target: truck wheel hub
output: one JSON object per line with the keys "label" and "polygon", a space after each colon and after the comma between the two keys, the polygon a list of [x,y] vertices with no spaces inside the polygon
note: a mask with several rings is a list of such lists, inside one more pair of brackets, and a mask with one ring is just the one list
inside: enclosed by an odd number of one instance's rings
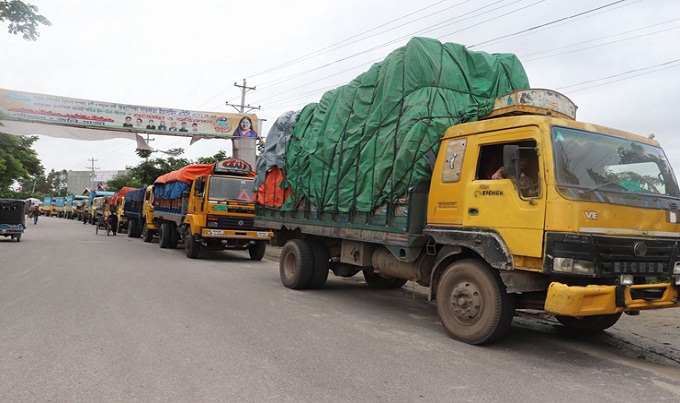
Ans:
{"label": "truck wheel hub", "polygon": [[481,309],[482,303],[479,290],[477,288],[473,283],[467,282],[461,282],[453,289],[452,294],[451,303],[453,312],[459,321],[466,323],[474,322],[478,316]]}

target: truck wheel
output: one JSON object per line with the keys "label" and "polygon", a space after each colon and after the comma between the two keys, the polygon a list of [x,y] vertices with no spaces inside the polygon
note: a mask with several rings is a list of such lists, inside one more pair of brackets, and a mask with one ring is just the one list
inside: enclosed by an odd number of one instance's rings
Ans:
{"label": "truck wheel", "polygon": [[169,232],[169,239],[168,248],[174,249],[177,248],[179,241],[179,234],[177,228],[174,224],[168,224]]}
{"label": "truck wheel", "polygon": [[499,274],[483,262],[473,259],[465,259],[452,264],[446,269],[439,282],[437,294],[437,306],[440,319],[448,332],[453,338],[467,343],[476,345],[491,342],[504,335],[510,327],[514,314],[514,300],[513,295],[507,294]]}
{"label": "truck wheel", "polygon": [[148,243],[152,241],[153,237],[153,232],[150,230],[149,230],[147,225],[145,221],[143,224],[142,230],[143,242]]}
{"label": "truck wheel", "polygon": [[330,266],[330,255],[327,246],[321,242],[313,240],[309,242],[310,247],[314,256],[313,271],[311,280],[308,288],[313,289],[319,289],[323,287],[328,277]]}
{"label": "truck wheel", "polygon": [[128,220],[127,236],[130,237],[135,237],[136,227],[136,221],[132,219]]}
{"label": "truck wheel", "polygon": [[381,289],[394,289],[402,287],[408,281],[403,279],[388,277],[384,277],[374,273],[373,269],[364,269],[363,274],[367,284],[372,288]]}
{"label": "truck wheel", "polygon": [[160,248],[168,248],[170,243],[170,233],[169,224],[167,223],[163,223],[160,225],[159,232],[159,244]]}
{"label": "truck wheel", "polygon": [[599,332],[611,327],[618,321],[622,314],[623,313],[617,313],[615,314],[575,317],[556,315],[555,317],[561,324],[569,329],[581,332],[592,333]]}
{"label": "truck wheel", "polygon": [[266,242],[264,241],[256,241],[255,243],[250,245],[248,249],[249,255],[252,261],[261,261],[265,254],[266,248]]}
{"label": "truck wheel", "polygon": [[288,240],[282,249],[280,259],[280,277],[283,284],[287,287],[293,289],[307,289],[312,279],[314,258],[312,251],[306,241],[299,239]]}
{"label": "truck wheel", "polygon": [[184,237],[184,244],[186,256],[193,259],[198,258],[200,251],[201,246],[200,242],[196,241],[195,237],[192,235],[190,227],[187,226]]}

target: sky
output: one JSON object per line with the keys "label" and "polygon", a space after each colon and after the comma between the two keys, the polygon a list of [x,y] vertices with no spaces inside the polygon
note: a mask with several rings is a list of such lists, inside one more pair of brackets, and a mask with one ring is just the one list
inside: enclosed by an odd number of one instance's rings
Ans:
{"label": "sky", "polygon": [[[522,62],[533,88],[549,88],[563,93],[578,106],[577,120],[608,126],[646,136],[653,133],[666,152],[677,176],[680,172],[680,138],[677,127],[680,90],[680,3],[674,0],[408,0],[338,1],[298,0],[201,0],[187,1],[77,0],[25,0],[51,21],[52,27],[39,26],[40,37],[34,42],[6,32],[6,25],[0,24],[0,88],[105,102],[215,112],[237,112],[225,103],[240,104],[241,93],[235,82],[256,88],[246,93],[246,104],[261,108],[251,111],[264,121],[260,131],[265,136],[275,119],[286,111],[297,110],[320,99],[324,91],[347,83],[416,35],[462,44],[471,50],[492,53],[514,53]],[[136,143],[129,140],[80,141],[41,136],[34,146],[46,169],[85,171],[93,165],[100,170],[119,170],[142,162],[135,153]],[[151,146],[159,151],[182,146],[188,159],[213,155],[220,150],[232,151],[230,140],[202,140],[190,146],[188,137],[152,136]]]}

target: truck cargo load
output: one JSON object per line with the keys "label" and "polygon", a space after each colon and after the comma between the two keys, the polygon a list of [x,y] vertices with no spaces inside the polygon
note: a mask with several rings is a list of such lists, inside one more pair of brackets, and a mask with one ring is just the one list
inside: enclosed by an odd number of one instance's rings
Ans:
{"label": "truck cargo load", "polygon": [[286,177],[284,187],[290,187],[291,195],[282,206],[284,210],[294,210],[302,203],[307,203],[319,212],[347,213],[351,212],[370,213],[381,206],[404,197],[409,188],[429,179],[442,135],[447,128],[456,124],[478,120],[491,112],[496,97],[520,89],[530,88],[523,66],[514,55],[467,51],[462,45],[415,37],[406,46],[395,51],[348,84],[325,93],[319,102],[307,105],[301,112],[293,128],[282,168]]}

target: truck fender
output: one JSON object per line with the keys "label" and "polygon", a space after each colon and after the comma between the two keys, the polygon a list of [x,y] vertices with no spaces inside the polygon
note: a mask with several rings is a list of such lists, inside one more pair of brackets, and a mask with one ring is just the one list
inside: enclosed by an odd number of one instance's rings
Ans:
{"label": "truck fender", "polygon": [[438,250],[437,256],[430,275],[428,300],[432,301],[432,300],[436,299],[436,291],[439,280],[445,268],[449,266],[454,261],[460,258],[460,255],[463,251],[463,247],[456,245],[445,245]]}
{"label": "truck fender", "polygon": [[185,219],[183,224],[180,229],[182,233],[182,236],[184,236],[184,232],[187,227],[190,229],[192,235],[196,240],[200,240],[201,236],[200,227],[195,221],[193,216],[192,215],[188,215]]}
{"label": "truck fender", "polygon": [[423,231],[427,235],[431,236],[438,245],[458,246],[473,251],[489,264],[490,266],[500,270],[513,270],[514,266],[512,255],[502,238],[498,233],[484,229],[463,230],[448,227],[450,228],[428,228]]}

